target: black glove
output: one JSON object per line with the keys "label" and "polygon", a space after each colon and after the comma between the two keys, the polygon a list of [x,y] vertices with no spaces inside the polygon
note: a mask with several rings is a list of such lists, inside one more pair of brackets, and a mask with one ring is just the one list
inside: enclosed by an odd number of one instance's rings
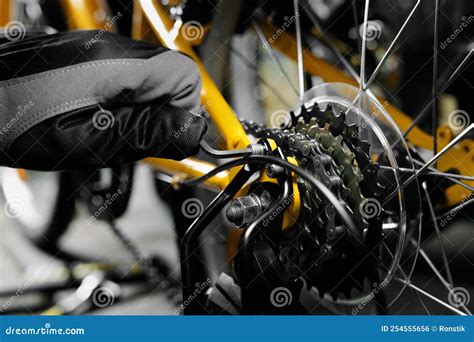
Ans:
{"label": "black glove", "polygon": [[199,113],[200,78],[198,69],[192,60],[186,56],[159,46],[137,41],[102,31],[80,31],[20,40],[0,45],[0,165],[40,170],[60,170],[96,167],[109,167],[149,157],[159,157],[181,159],[196,153],[201,139],[207,128],[206,121]]}

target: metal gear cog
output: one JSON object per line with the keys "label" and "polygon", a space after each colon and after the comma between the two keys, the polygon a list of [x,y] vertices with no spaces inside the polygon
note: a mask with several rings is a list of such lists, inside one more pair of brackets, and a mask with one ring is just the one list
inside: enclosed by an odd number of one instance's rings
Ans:
{"label": "metal gear cog", "polygon": [[[378,167],[369,157],[370,145],[359,138],[359,128],[355,125],[347,125],[343,113],[336,114],[329,105],[323,111],[315,104],[309,108],[303,106],[298,116],[291,112],[291,123],[283,129],[270,129],[252,122],[243,122],[245,128],[256,137],[272,138],[289,156],[293,156],[301,166],[311,172],[324,183],[339,198],[341,202],[353,215],[354,221],[361,231],[366,233],[369,246],[381,236],[382,216],[366,218],[361,211],[361,207],[368,198],[378,197],[383,189],[374,180],[377,174]],[[355,243],[339,222],[331,205],[323,200],[306,182],[299,180],[298,184],[302,202],[300,217],[297,224],[286,232],[287,239],[281,243],[279,259],[293,277],[304,277],[306,285],[316,288],[319,294],[329,293],[335,300],[341,293],[350,298],[352,289],[356,288],[361,292],[365,280],[370,274],[370,261],[365,250]]]}

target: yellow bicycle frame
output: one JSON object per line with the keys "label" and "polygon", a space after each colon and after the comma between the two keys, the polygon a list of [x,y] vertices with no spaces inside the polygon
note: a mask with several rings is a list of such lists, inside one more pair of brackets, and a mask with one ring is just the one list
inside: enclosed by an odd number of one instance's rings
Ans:
{"label": "yellow bicycle frame", "polygon": [[[211,78],[193,48],[192,44],[185,40],[180,33],[174,40],[170,33],[174,24],[164,7],[157,0],[136,0],[134,4],[133,21],[133,39],[158,39],[165,47],[183,52],[193,58],[197,64],[201,73],[203,83],[201,98],[213,122],[222,136],[226,149],[242,148],[248,145],[250,141],[246,133],[230,107]],[[96,19],[95,13],[106,8],[104,0],[77,0],[73,1],[63,0],[63,4],[70,29],[103,29],[104,23]],[[474,140],[465,140],[454,147],[439,160],[437,164],[438,169],[445,172],[456,168],[462,175],[474,175]],[[177,177],[196,177],[210,171],[215,165],[192,158],[181,161],[177,161],[155,158],[148,158],[146,162],[159,170]],[[303,54],[305,71],[311,74],[320,77],[326,82],[340,82],[358,86],[353,79],[324,60],[317,57],[309,51],[305,49]],[[284,32],[276,39],[267,39],[273,47],[296,61],[296,52],[295,37],[290,33]],[[407,137],[410,142],[416,146],[430,150],[432,149],[432,137],[416,126]],[[402,131],[412,123],[411,118],[381,98],[381,102]],[[452,185],[446,192],[447,201],[445,205],[450,206],[461,202],[470,192],[458,185]],[[205,184],[212,188],[222,189],[231,181],[234,172],[224,172],[208,180]],[[441,126],[438,130],[439,145],[441,148],[450,142],[454,134],[448,126]],[[278,30],[266,21],[261,24],[265,35],[269,38]],[[0,0],[2,7],[1,13],[10,13],[9,6],[11,0]],[[297,204],[293,206],[292,217],[296,217],[299,209],[299,197],[295,196]],[[0,15],[3,25],[7,19],[5,15]],[[474,185],[474,181],[465,183]]]}
{"label": "yellow bicycle frame", "polygon": [[0,0],[0,27],[3,27],[7,25],[12,19],[12,11],[11,0]]}
{"label": "yellow bicycle frame", "polygon": [[[162,44],[168,48],[180,51],[192,57],[199,66],[203,79],[202,102],[206,104],[212,120],[225,139],[227,149],[242,147],[248,143],[246,135],[231,109],[222,96],[207,72],[190,44],[179,35],[174,41],[169,33],[173,29],[173,24],[165,8],[155,0],[136,0],[134,11],[134,24],[133,37],[140,40],[149,33],[150,27]],[[457,169],[461,174],[468,175],[474,174],[474,142],[470,140],[465,140],[453,148],[440,159],[437,166],[442,171]],[[340,82],[358,86],[354,80],[324,60],[317,57],[306,48],[303,54],[305,71],[313,75],[320,77],[327,82]],[[292,59],[297,60],[295,39],[289,32],[284,32],[276,39],[269,39],[279,30],[266,21],[260,24],[265,34],[273,47]],[[194,169],[189,171],[190,161],[178,162],[171,162],[159,159],[149,159],[149,163],[161,170],[172,174],[197,175]],[[433,137],[417,127],[414,127],[407,138],[414,145],[428,150],[432,149]],[[383,99],[380,99],[387,111],[392,117],[401,130],[405,130],[412,122],[411,118]],[[468,193],[466,189],[458,185],[453,185],[446,191],[447,199],[446,205],[450,206],[460,202]],[[446,126],[441,126],[438,130],[438,143],[441,148],[447,145],[453,137],[451,129]],[[198,165],[196,160],[190,160],[193,165]]]}

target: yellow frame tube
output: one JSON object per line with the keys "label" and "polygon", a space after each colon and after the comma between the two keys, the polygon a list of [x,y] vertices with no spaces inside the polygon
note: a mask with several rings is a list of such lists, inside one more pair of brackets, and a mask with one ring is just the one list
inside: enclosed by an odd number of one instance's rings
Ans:
{"label": "yellow frame tube", "polygon": [[[195,60],[201,73],[203,84],[201,95],[202,103],[206,105],[212,120],[223,137],[227,149],[243,148],[250,143],[249,139],[238,120],[194,51],[191,44],[184,39],[180,33],[174,40],[170,35],[173,24],[164,7],[155,0],[137,0],[134,5],[133,28],[132,34],[135,39],[152,39],[157,37],[163,45],[171,49],[178,50],[188,55]],[[82,0],[72,1],[62,0],[69,18],[71,29],[99,29],[103,27],[93,19],[93,13],[100,8],[97,1],[102,0]],[[322,59],[315,56],[309,51],[305,49],[303,54],[305,71],[309,73],[320,77],[327,82],[339,82],[358,86],[357,82],[343,72]],[[474,170],[473,145],[472,139],[454,148],[439,160],[438,167],[441,171],[446,171],[452,168],[458,168],[461,174],[472,175]],[[153,158],[144,161],[163,172],[191,177],[196,177],[202,175],[202,170],[210,170],[212,164],[190,158],[180,162],[170,160]],[[263,22],[261,25],[269,43],[291,59],[296,60],[296,45],[294,36],[287,32],[280,33],[277,39],[270,39],[277,30],[270,22]],[[405,130],[413,121],[410,117],[383,99],[379,99],[401,130]],[[419,147],[432,150],[432,136],[415,126],[407,137],[410,142]],[[453,205],[463,200],[467,190],[455,184],[447,190],[447,205]],[[229,182],[235,170],[211,179],[204,183],[211,187],[224,188]],[[446,135],[440,137],[440,146],[447,144],[451,139]],[[441,126],[439,132],[451,132],[447,126]],[[3,6],[10,6],[9,1],[0,0]],[[460,166],[458,161],[462,159],[465,163]]]}
{"label": "yellow frame tube", "polygon": [[[351,77],[333,66],[323,59],[317,57],[307,49],[303,49],[303,59],[305,71],[313,75],[320,77],[326,82],[335,82],[344,83],[359,87],[359,84]],[[267,22],[261,23],[262,29],[270,45],[284,54],[293,60],[297,60],[296,38],[288,32],[284,32],[275,39],[271,37],[279,30]],[[412,119],[395,107],[383,99],[379,98],[379,100],[402,131],[406,129],[412,123]],[[418,127],[414,127],[407,137],[410,142],[417,146],[427,149],[432,149],[432,137]]]}
{"label": "yellow frame tube", "polygon": [[[164,7],[154,0],[138,0],[134,9],[135,19],[139,20],[143,26],[143,17],[139,17],[143,13],[151,27],[162,44],[170,49],[180,51],[191,57],[198,65],[202,80],[201,101],[206,106],[212,120],[215,125],[224,138],[227,149],[233,149],[244,148],[250,144],[250,140],[233,111],[224,98],[221,93],[190,44],[179,34],[174,40],[169,33],[173,27],[173,22],[169,17]],[[136,34],[139,32],[135,31],[132,33]],[[142,38],[140,37],[134,36],[134,38]]]}
{"label": "yellow frame tube", "polygon": [[11,17],[12,13],[11,14],[12,9],[11,2],[13,0],[0,0],[0,25],[1,27],[5,26],[11,21]]}
{"label": "yellow frame tube", "polygon": [[100,0],[62,0],[61,4],[65,12],[67,19],[67,24],[69,29],[72,30],[78,29],[87,30],[104,29],[104,25],[105,21],[99,21],[94,19],[94,15],[97,11],[104,10],[107,5]]}
{"label": "yellow frame tube", "polygon": [[[144,162],[165,173],[173,175],[178,180],[182,178],[197,178],[213,170],[217,166],[194,158],[188,158],[181,161],[177,161],[169,159],[153,158],[146,158]],[[226,170],[208,179],[204,184],[210,187],[216,188],[217,191],[224,188],[230,183],[230,175]]]}

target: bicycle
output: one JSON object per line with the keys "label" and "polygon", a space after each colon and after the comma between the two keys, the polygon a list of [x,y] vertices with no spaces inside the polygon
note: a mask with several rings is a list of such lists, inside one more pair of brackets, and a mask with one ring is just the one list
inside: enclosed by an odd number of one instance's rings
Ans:
{"label": "bicycle", "polygon": [[[192,255],[197,247],[196,239],[220,210],[232,200],[227,212],[229,220],[244,227],[240,238],[229,247],[238,281],[224,276],[208,297],[201,295],[184,308],[187,313],[203,313],[210,302],[220,308],[230,305],[235,312],[254,313],[297,313],[311,311],[299,304],[280,307],[274,303],[275,289],[284,288],[287,296],[296,297],[305,291],[336,312],[347,312],[347,307],[355,308],[369,296],[377,296],[383,310],[385,306],[379,294],[392,281],[401,282],[402,288],[386,306],[395,302],[406,287],[426,295],[409,281],[420,251],[422,202],[420,192],[428,195],[430,177],[445,177],[455,184],[445,189],[447,211],[440,216],[445,217],[470,204],[473,178],[472,140],[463,139],[473,128],[466,123],[463,131],[453,140],[453,130],[447,126],[436,127],[433,138],[415,125],[435,104],[429,103],[414,121],[383,99],[377,99],[369,89],[384,64],[393,52],[398,34],[366,82],[365,69],[368,22],[368,1],[365,8],[362,28],[361,71],[360,76],[343,57],[338,47],[323,37],[327,46],[349,72],[345,74],[303,47],[299,13],[302,9],[320,33],[324,32],[311,9],[297,3],[292,17],[296,30],[296,36],[269,23],[264,16],[257,16],[253,29],[269,50],[273,47],[298,62],[299,82],[297,92],[301,107],[275,119],[281,126],[273,129],[251,122],[238,120],[194,51],[210,28],[197,22],[183,21],[176,6],[172,19],[167,9],[156,1],[141,0],[134,3],[133,38],[158,39],[166,47],[184,52],[198,63],[203,81],[202,103],[220,134],[225,151],[216,150],[204,143],[202,149],[216,159],[239,158],[219,166],[191,158],[180,162],[147,158],[144,162],[173,177],[172,184],[181,188],[200,184],[212,189],[222,190],[213,202],[194,222],[184,236],[181,248],[182,257],[183,299],[190,298],[195,282],[189,271],[200,262]],[[401,268],[400,262],[410,243],[416,245],[414,261],[407,271]],[[328,82],[304,92],[304,71]],[[438,152],[427,162],[418,156],[413,146]],[[438,303],[459,314],[470,313],[464,304],[456,307],[438,299]],[[299,260],[309,256],[312,261],[321,260],[320,270],[305,278],[306,270],[314,267],[314,263]],[[447,80],[450,85],[469,60],[470,52]],[[435,273],[451,293],[455,288],[451,279],[446,281],[439,271]],[[426,195],[429,215],[435,217],[433,202]],[[344,282],[346,274],[354,270],[356,280]],[[370,259],[367,264],[355,265],[348,260]],[[415,197],[415,210],[406,204],[406,198]],[[364,292],[354,299],[351,293],[353,286]],[[437,89],[435,83],[433,100],[449,86]],[[384,186],[370,181],[378,176],[384,180]],[[419,5],[420,1],[414,4],[407,21],[412,17]],[[261,172],[257,181],[247,184],[252,175]],[[241,303],[229,302],[229,297],[240,297]],[[289,279],[281,279],[282,272],[290,274]],[[346,300],[337,299],[338,293],[344,293]],[[435,232],[440,239],[439,228],[435,222]],[[268,165],[264,171],[254,165]],[[467,155],[467,162],[461,165],[456,160],[465,160]],[[395,243],[386,237],[395,235]],[[84,20],[91,20],[89,11]],[[449,275],[449,265],[443,262]],[[372,284],[364,284],[366,277]],[[323,298],[327,291],[331,298]],[[79,24],[89,28],[85,22]],[[414,187],[406,186],[421,183]]]}

